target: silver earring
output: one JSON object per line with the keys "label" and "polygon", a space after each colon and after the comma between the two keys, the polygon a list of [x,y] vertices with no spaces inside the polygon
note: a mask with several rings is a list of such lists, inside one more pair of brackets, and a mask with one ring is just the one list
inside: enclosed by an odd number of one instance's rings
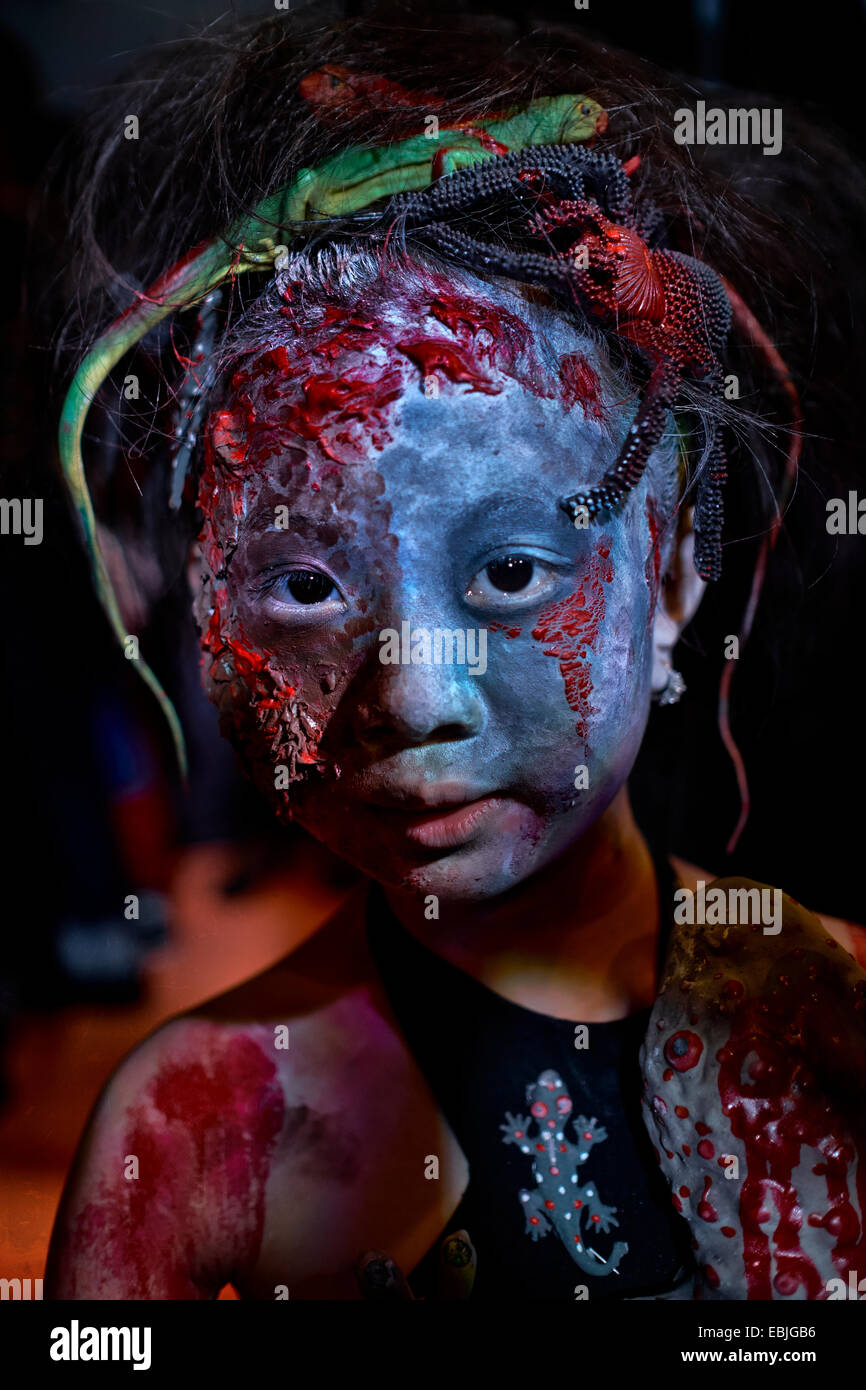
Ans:
{"label": "silver earring", "polygon": [[658,705],[669,705],[677,703],[686,689],[686,684],[681,673],[667,663],[668,677],[666,685],[658,695]]}

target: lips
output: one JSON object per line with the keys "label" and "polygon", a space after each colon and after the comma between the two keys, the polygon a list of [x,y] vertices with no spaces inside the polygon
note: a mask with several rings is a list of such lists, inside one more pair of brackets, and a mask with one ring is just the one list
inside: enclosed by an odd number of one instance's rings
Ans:
{"label": "lips", "polygon": [[495,812],[507,803],[501,797],[486,797],[444,813],[435,812],[420,822],[406,827],[406,836],[426,848],[433,849],[455,848],[469,842]]}
{"label": "lips", "polygon": [[424,848],[438,850],[456,848],[471,841],[493,815],[508,803],[504,796],[488,795],[458,798],[450,794],[447,799],[430,797],[410,796],[395,802],[367,802],[370,809],[407,839]]}
{"label": "lips", "polygon": [[496,793],[449,785],[443,785],[434,791],[428,787],[418,791],[391,787],[362,796],[364,801],[376,809],[423,813],[442,812],[464,806]]}

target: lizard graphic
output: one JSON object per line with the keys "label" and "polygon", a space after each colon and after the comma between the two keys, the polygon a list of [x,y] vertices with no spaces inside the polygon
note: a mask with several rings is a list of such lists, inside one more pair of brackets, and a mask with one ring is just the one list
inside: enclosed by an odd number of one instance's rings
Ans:
{"label": "lizard graphic", "polygon": [[[505,1144],[515,1144],[523,1154],[533,1154],[532,1169],[536,1185],[534,1190],[522,1189],[518,1195],[525,1212],[526,1232],[535,1242],[553,1230],[581,1269],[595,1277],[618,1272],[617,1267],[629,1248],[626,1242],[616,1242],[607,1260],[589,1244],[598,1230],[605,1233],[619,1224],[614,1214],[618,1208],[602,1203],[592,1179],[581,1185],[577,1171],[586,1162],[594,1145],[607,1139],[607,1129],[582,1115],[572,1116],[573,1103],[558,1073],[547,1069],[527,1089],[530,1117],[507,1113],[501,1128]],[[565,1128],[573,1124],[577,1143],[566,1139]],[[534,1122],[535,1134],[528,1133]]]}

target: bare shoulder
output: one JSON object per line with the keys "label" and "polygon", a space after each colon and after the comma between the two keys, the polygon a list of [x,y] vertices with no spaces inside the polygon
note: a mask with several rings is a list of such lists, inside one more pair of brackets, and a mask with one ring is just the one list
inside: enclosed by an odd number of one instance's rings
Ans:
{"label": "bare shoulder", "polygon": [[[251,1093],[260,1070],[276,1076],[286,1096],[303,1087],[311,1076],[324,1081],[349,1053],[357,1058],[359,1039],[372,1038],[386,1046],[393,1034],[386,1028],[370,1026],[390,1012],[367,946],[364,925],[364,887],[351,894],[316,932],[271,967],[162,1025],[146,1038],[123,1060],[107,1087],[99,1104],[109,1110],[152,1088],[155,1077],[161,1078],[158,1100],[169,1104],[173,1091],[166,1089],[165,1078],[171,1076],[180,1106],[186,1099],[187,1113],[202,1121],[210,1111],[226,1115],[227,1092]],[[182,1076],[190,1072],[191,1092],[184,1098]],[[221,1089],[205,1085],[205,1077],[221,1077]]]}
{"label": "bare shoulder", "polygon": [[189,1013],[173,1018],[142,1041],[117,1068],[96,1103],[66,1185],[51,1244],[47,1276],[49,1298],[208,1298],[254,1263],[261,1243],[268,1175],[275,1152],[286,1142],[286,1114],[297,1117],[316,1097],[344,1089],[346,1069],[363,1070],[359,1052],[402,1054],[397,1034],[385,1024],[362,928],[363,910],[351,899],[311,938],[271,969]]}
{"label": "bare shoulder", "polygon": [[[841,945],[862,967],[866,969],[866,928],[846,920],[812,910],[812,914],[819,920],[827,933]],[[683,887],[695,892],[698,882],[702,881],[708,885],[716,879],[716,875],[672,854],[670,861]],[[790,899],[797,906],[796,900]]]}
{"label": "bare shoulder", "polygon": [[[226,1103],[241,1094],[258,1095],[259,1088],[274,1078],[285,1092],[303,1082],[302,1065],[315,1072],[338,1066],[342,1051],[355,1048],[366,1017],[380,1015],[387,1008],[365,940],[363,892],[357,892],[344,902],[322,927],[276,964],[239,985],[162,1024],[138,1044],[119,1065],[102,1092],[94,1112],[95,1120],[111,1119],[146,1101],[170,1119],[186,1116],[203,1125],[212,1117],[230,1117],[236,1108]],[[383,1037],[383,1029],[369,1031]]]}
{"label": "bare shoulder", "polygon": [[[169,1021],[136,1047],[112,1075],[95,1105],[69,1175],[53,1231],[46,1274],[46,1296],[61,1299],[204,1299],[214,1296],[229,1277],[227,1271],[253,1256],[258,1222],[259,1155],[267,1153],[278,1132],[282,1101],[276,1070],[267,1055],[262,1030],[251,1024],[243,1029],[225,1029],[189,1016]],[[231,1189],[248,1196],[232,1210]]]}

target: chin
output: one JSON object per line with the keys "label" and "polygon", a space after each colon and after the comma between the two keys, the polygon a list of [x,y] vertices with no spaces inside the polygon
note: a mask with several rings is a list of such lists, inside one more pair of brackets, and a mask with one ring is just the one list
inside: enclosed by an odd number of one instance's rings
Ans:
{"label": "chin", "polygon": [[497,897],[511,889],[532,871],[529,867],[524,874],[516,874],[500,865],[495,868],[473,867],[470,861],[475,857],[464,853],[413,870],[392,886],[421,897],[436,896],[440,903],[482,903]]}
{"label": "chin", "polygon": [[509,892],[544,867],[557,853],[547,839],[544,826],[536,827],[533,834],[516,837],[497,837],[490,842],[467,846],[422,865],[402,866],[402,871],[386,879],[381,860],[373,876],[390,886],[421,897],[434,895],[443,903],[484,903]]}

